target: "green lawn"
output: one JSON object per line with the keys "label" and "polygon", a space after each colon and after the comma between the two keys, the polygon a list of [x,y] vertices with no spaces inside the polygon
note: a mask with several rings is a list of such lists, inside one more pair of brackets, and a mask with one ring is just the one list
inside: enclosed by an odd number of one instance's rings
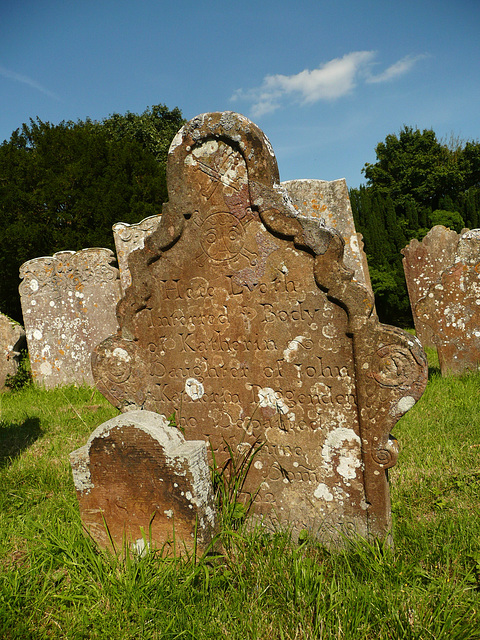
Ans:
{"label": "green lawn", "polygon": [[76,638],[145,639],[155,638],[302,639],[480,639],[480,374],[443,380],[434,366],[423,398],[398,424],[394,432],[401,446],[399,462],[390,472],[395,549],[359,542],[341,553],[330,553],[310,539],[299,545],[291,543],[285,532],[270,537],[259,531],[223,530],[224,554],[205,558],[196,564],[184,559],[167,559],[151,553],[141,558],[115,558],[99,551],[82,531],[67,454],[82,445],[96,426],[118,413],[100,394],[89,388],[68,388],[46,391],[32,388],[0,396],[0,637],[5,639]]}

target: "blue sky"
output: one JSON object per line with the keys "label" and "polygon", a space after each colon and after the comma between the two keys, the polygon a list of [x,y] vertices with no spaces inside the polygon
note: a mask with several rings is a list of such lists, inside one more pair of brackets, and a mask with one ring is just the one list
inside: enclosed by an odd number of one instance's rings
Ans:
{"label": "blue sky", "polygon": [[172,108],[178,105],[186,119],[207,111],[237,110],[253,120],[268,135],[276,154],[282,181],[297,178],[335,179],[345,177],[350,188],[365,182],[361,170],[365,162],[375,162],[375,145],[407,125],[433,129],[441,140],[454,136],[466,140],[479,139],[480,89],[480,0],[255,0],[167,0],[0,0],[0,141],[9,138],[13,130],[37,116],[49,122],[90,118],[100,120],[113,113],[142,112],[150,105],[163,103]]}

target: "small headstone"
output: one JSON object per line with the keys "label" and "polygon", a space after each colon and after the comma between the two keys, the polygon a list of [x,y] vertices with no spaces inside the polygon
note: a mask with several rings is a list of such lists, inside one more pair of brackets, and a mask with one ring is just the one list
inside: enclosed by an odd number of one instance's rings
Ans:
{"label": "small headstone", "polygon": [[397,449],[389,434],[399,417],[415,404],[425,388],[427,369],[423,350],[408,333],[378,323],[370,290],[352,279],[352,272],[343,265],[343,239],[317,219],[296,210],[286,190],[280,185],[276,160],[268,139],[253,123],[238,114],[227,112],[199,115],[179,131],[170,148],[167,172],[169,202],[164,205],[159,227],[129,259],[132,283],[118,307],[120,329],[96,348],[91,361],[97,388],[116,406],[124,411],[141,408],[169,416],[175,410],[187,439],[205,439],[211,442],[218,465],[226,463],[230,448],[237,455],[257,441],[264,445],[252,463],[244,491],[256,493],[255,512],[265,526],[290,526],[295,536],[305,528],[324,541],[340,544],[352,532],[385,536],[391,525],[386,469],[395,463]]}
{"label": "small headstone", "polygon": [[372,291],[366,256],[363,250],[363,242],[362,235],[356,232],[347,185],[345,179],[330,181],[307,179],[281,182],[282,186],[286,189],[296,209],[303,215],[309,215],[324,222],[325,226],[337,230],[345,242],[344,259],[345,266],[353,270],[354,280],[365,286]]}
{"label": "small headstone", "polygon": [[114,240],[116,249],[120,274],[120,281],[123,294],[131,283],[131,277],[128,262],[128,258],[131,252],[144,246],[145,239],[155,231],[161,219],[160,215],[148,217],[136,224],[131,224],[119,222],[113,225]]}
{"label": "small headstone", "polygon": [[403,256],[403,266],[416,333],[423,346],[435,348],[435,328],[424,322],[419,315],[417,304],[427,293],[431,286],[435,284],[445,269],[453,264],[460,235],[441,225],[437,225],[430,230],[421,242],[413,238],[401,252]]}
{"label": "small headstone", "polygon": [[0,313],[0,390],[4,390],[7,376],[14,376],[17,372],[19,363],[21,350],[25,345],[25,332],[23,327],[6,316]]}
{"label": "small headstone", "polygon": [[66,384],[94,384],[91,369],[91,352],[96,344],[117,329],[116,305],[120,297],[118,270],[113,265],[115,256],[111,250],[100,248],[89,248],[77,252],[69,251],[59,252],[50,257],[37,258],[24,263],[20,268],[21,283],[19,288],[33,379],[48,388]]}
{"label": "small headstone", "polygon": [[86,445],[69,455],[83,524],[98,544],[105,548],[113,546],[116,551],[122,551],[125,544],[139,552],[148,544],[157,549],[167,545],[167,550],[178,555],[186,551],[205,550],[215,534],[215,511],[207,458],[207,447],[204,441],[187,441],[176,427],[170,426],[165,416],[145,411],[134,411],[114,418],[100,425],[91,435]]}
{"label": "small headstone", "polygon": [[431,285],[426,294],[417,304],[417,312],[421,320],[432,329],[434,343],[437,348],[442,375],[454,374],[459,375],[468,371],[477,371],[480,367],[480,228],[462,233],[460,238],[453,264],[444,270],[436,284]]}

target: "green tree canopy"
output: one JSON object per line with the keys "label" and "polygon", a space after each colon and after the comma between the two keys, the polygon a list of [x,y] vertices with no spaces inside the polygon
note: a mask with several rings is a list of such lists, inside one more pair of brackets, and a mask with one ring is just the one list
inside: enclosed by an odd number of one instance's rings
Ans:
{"label": "green tree canopy", "polygon": [[382,320],[393,323],[409,324],[411,319],[400,251],[413,238],[421,239],[433,225],[442,224],[458,231],[465,227],[478,228],[480,217],[480,143],[475,141],[463,143],[453,138],[451,143],[443,143],[437,140],[435,132],[429,129],[421,130],[406,126],[397,134],[391,134],[375,148],[377,162],[365,165],[363,171],[368,183],[350,191],[351,202],[357,230],[363,233],[373,287],[376,295],[377,309]]}
{"label": "green tree canopy", "polygon": [[0,253],[0,311],[20,321],[21,314],[18,290],[20,265],[30,259],[63,250],[77,250],[88,247],[102,246],[113,249],[112,224],[121,221],[131,223],[160,212],[162,203],[167,200],[166,175],[166,156],[171,140],[183,121],[179,109],[169,110],[160,104],[140,116],[115,114],[101,123],[92,121],[62,122],[57,125],[32,119],[14,132],[9,140],[0,145],[0,238],[2,249]]}

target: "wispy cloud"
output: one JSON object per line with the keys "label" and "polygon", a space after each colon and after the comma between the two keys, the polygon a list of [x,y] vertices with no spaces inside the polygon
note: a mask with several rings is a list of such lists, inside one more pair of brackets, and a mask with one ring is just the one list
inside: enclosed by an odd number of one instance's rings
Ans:
{"label": "wispy cloud", "polygon": [[425,56],[407,56],[389,67],[382,73],[373,76],[372,67],[377,54],[373,51],[359,51],[346,54],[341,58],[332,59],[313,70],[306,69],[296,74],[288,76],[279,74],[266,76],[261,86],[246,90],[240,89],[233,94],[231,100],[243,100],[252,103],[252,116],[258,117],[274,111],[281,107],[283,99],[290,97],[303,104],[308,104],[320,101],[332,101],[352,93],[355,88],[361,80],[370,83],[379,83],[391,80],[410,71],[417,62]]}
{"label": "wispy cloud", "polygon": [[15,72],[8,69],[0,65],[0,75],[6,78],[25,84],[51,98],[56,100],[60,100],[60,97],[56,94],[50,91],[41,85],[41,84],[29,77]]}
{"label": "wispy cloud", "polygon": [[376,83],[387,82],[407,73],[412,69],[417,62],[429,56],[422,54],[421,55],[413,56],[408,55],[395,63],[389,67],[383,72],[377,75],[372,75],[367,78],[367,82],[372,83]]}

